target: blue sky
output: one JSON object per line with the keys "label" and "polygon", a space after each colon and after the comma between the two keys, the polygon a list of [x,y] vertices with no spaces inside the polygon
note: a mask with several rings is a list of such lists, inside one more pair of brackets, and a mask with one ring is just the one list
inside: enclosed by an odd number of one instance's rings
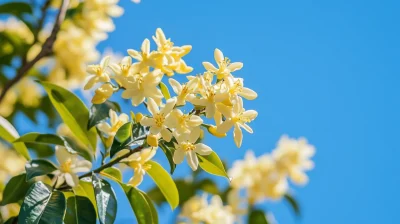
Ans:
{"label": "blue sky", "polygon": [[[117,29],[108,40],[100,45],[100,50],[109,47],[124,53],[127,48],[139,48],[143,39],[151,37],[158,26],[178,45],[191,44],[194,48],[185,60],[199,72],[203,71],[201,61],[213,61],[213,50],[217,47],[234,61],[242,61],[245,68],[236,74],[245,78],[245,84],[259,93],[258,100],[245,102],[246,109],[257,109],[260,115],[253,124],[255,134],[245,134],[242,148],[237,150],[231,138],[220,140],[209,138],[207,143],[224,158],[232,161],[243,157],[246,149],[252,149],[259,155],[271,151],[282,134],[287,134],[293,137],[305,136],[318,149],[315,158],[316,168],[309,173],[310,183],[305,188],[293,187],[300,201],[304,216],[297,222],[284,202],[268,203],[268,209],[272,210],[279,223],[327,224],[332,223],[396,223],[399,195],[398,189],[400,178],[396,173],[400,168],[398,138],[400,124],[399,87],[400,30],[398,24],[400,20],[400,1],[343,0],[331,1],[235,1],[229,0],[180,1],[144,0],[139,6],[124,0],[120,3],[125,9],[125,15],[115,20]],[[162,218],[169,212],[163,209]]]}
{"label": "blue sky", "polygon": [[[273,212],[279,223],[329,224],[338,223],[396,223],[398,209],[400,176],[395,173],[400,169],[398,136],[400,124],[399,85],[400,32],[399,28],[400,14],[400,2],[360,0],[314,1],[309,0],[295,1],[229,1],[223,0],[183,1],[144,0],[137,5],[125,0],[120,3],[126,10],[122,17],[115,19],[116,31],[111,34],[108,40],[100,44],[99,49],[111,48],[115,51],[124,52],[130,48],[139,49],[144,38],[151,38],[157,27],[161,27],[167,35],[178,45],[191,44],[194,48],[186,58],[187,63],[195,68],[195,72],[203,72],[201,61],[213,61],[213,49],[218,48],[234,61],[243,61],[244,68],[235,74],[245,79],[245,85],[257,91],[260,96],[254,101],[245,101],[245,108],[259,111],[259,116],[252,124],[255,134],[245,134],[242,149],[236,148],[231,137],[224,139],[207,138],[207,142],[223,159],[230,161],[242,158],[247,149],[253,149],[257,155],[270,152],[281,135],[286,133],[292,137],[305,136],[318,149],[315,158],[316,168],[309,173],[310,183],[305,187],[292,187],[303,209],[303,218],[296,220],[284,202],[268,203],[267,208]],[[119,195],[122,201],[119,208],[120,223],[133,215],[127,202]],[[164,206],[161,210],[161,223],[169,223],[169,208]],[[183,176],[188,170],[184,163],[173,176]],[[152,184],[148,180],[143,186],[145,190]]]}

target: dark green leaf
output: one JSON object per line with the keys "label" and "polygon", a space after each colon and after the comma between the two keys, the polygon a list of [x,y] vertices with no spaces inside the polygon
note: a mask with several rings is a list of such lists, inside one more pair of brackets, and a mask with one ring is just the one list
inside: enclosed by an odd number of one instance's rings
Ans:
{"label": "dark green leaf", "polygon": [[109,117],[109,110],[111,109],[117,112],[120,112],[121,110],[119,104],[115,102],[109,101],[105,101],[104,103],[100,104],[93,104],[90,110],[90,116],[87,129],[89,130],[97,124]]}
{"label": "dark green leaf", "polygon": [[89,112],[84,104],[76,95],[69,91],[61,87],[51,83],[47,82],[40,82],[43,86],[48,94],[51,101],[54,106],[64,122],[71,130],[79,141],[84,145],[93,151],[95,151],[96,147],[97,135],[95,127],[88,131],[87,128],[89,117]]}
{"label": "dark green leaf", "polygon": [[0,205],[2,206],[7,204],[14,203],[15,203],[23,199],[29,189],[30,185],[26,180],[26,174],[22,174],[15,176],[10,179],[5,188],[3,194],[3,198]]}
{"label": "dark green leaf", "polygon": [[49,144],[60,145],[64,145],[64,140],[60,137],[56,135],[52,134],[42,134],[34,132],[30,132],[32,133],[28,133],[15,140],[14,142],[23,142],[34,143]]}
{"label": "dark green leaf", "polygon": [[94,208],[97,215],[97,208],[95,195],[93,186],[90,178],[84,178],[79,181],[79,185],[77,187],[73,188],[73,191],[76,196],[80,196],[88,198],[91,202]]}
{"label": "dark green leaf", "polygon": [[0,14],[11,14],[16,16],[19,17],[23,14],[26,13],[32,13],[32,9],[30,5],[28,3],[22,2],[9,2],[11,3],[7,3],[0,5]]}
{"label": "dark green leaf", "polygon": [[284,195],[284,199],[289,203],[294,213],[297,217],[300,217],[301,216],[300,207],[296,199],[291,195],[287,193],[287,194]]}
{"label": "dark green leaf", "polygon": [[209,155],[205,156],[197,155],[199,160],[199,166],[205,171],[212,174],[229,178],[226,172],[222,162],[218,156],[215,152],[213,152]]}
{"label": "dark green leaf", "polygon": [[12,217],[8,219],[4,224],[17,224],[18,222],[18,217]]}
{"label": "dark green leaf", "polygon": [[52,147],[49,145],[40,144],[30,143],[25,143],[25,144],[28,148],[32,150],[36,153],[37,157],[41,158],[53,156],[55,152],[53,147]]}
{"label": "dark green leaf", "polygon": [[27,194],[21,207],[20,213],[18,219],[20,223],[30,223],[34,224],[39,223],[62,223],[66,207],[66,201],[63,193],[58,191],[52,192],[52,189],[41,182],[37,182],[32,185]]}
{"label": "dark green leaf", "polygon": [[269,223],[267,218],[266,217],[265,213],[261,210],[252,210],[249,215],[248,218],[248,224],[267,224]]}
{"label": "dark green leaf", "polygon": [[116,217],[117,211],[117,201],[114,190],[112,188],[110,184],[106,181],[99,178],[94,174],[92,177],[92,181],[95,193],[98,213],[99,220],[101,224],[114,223]]}
{"label": "dark green leaf", "polygon": [[67,199],[67,208],[65,216],[64,221],[65,224],[89,224],[96,223],[96,213],[94,208],[91,202],[87,197],[79,196],[72,196]]}
{"label": "dark green leaf", "polygon": [[[148,132],[145,128],[138,123],[134,123],[131,122],[124,124],[117,132],[111,147],[110,154],[111,159],[115,154],[125,148],[127,148],[133,145],[143,145],[145,139]],[[131,127],[131,129],[127,128]]]}
{"label": "dark green leaf", "polygon": [[151,168],[147,170],[147,172],[159,188],[167,200],[173,210],[174,209],[179,205],[179,194],[176,186],[175,183],[169,173],[163,169],[163,167],[159,164],[153,161],[148,161],[146,164],[150,165]]}
{"label": "dark green leaf", "polygon": [[122,182],[122,175],[121,171],[117,168],[113,167],[108,167],[110,168],[107,168],[100,172],[103,174],[107,174],[115,178],[119,181]]}
{"label": "dark green leaf", "polygon": [[56,170],[57,170],[57,168],[54,164],[49,161],[45,160],[37,159],[38,160],[33,160],[29,162],[25,165],[26,175],[26,179],[27,181],[35,177],[49,174]]}
{"label": "dark green leaf", "polygon": [[168,160],[170,167],[170,172],[172,175],[176,167],[176,165],[173,160],[173,148],[170,147],[165,144],[161,141],[159,144],[159,146],[162,150],[166,156]]}

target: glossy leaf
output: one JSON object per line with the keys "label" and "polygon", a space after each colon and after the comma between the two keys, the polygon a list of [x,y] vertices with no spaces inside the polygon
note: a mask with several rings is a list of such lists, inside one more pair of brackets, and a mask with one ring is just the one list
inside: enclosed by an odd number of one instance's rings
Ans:
{"label": "glossy leaf", "polygon": [[105,101],[104,103],[100,104],[93,104],[91,107],[90,112],[90,116],[87,129],[89,130],[90,129],[102,121],[108,118],[109,116],[109,110],[111,109],[117,112],[120,112],[121,110],[120,105],[119,107],[118,103],[110,101]]}
{"label": "glossy leaf", "polygon": [[72,196],[67,199],[67,208],[66,213],[64,219],[64,223],[67,224],[89,224],[96,223],[96,213],[94,208],[91,202],[87,197],[81,196]]}
{"label": "glossy leaf", "polygon": [[97,205],[98,213],[99,220],[101,224],[114,223],[117,213],[117,201],[115,193],[110,184],[105,180],[103,180],[99,178],[94,174],[92,177],[92,181],[95,193]]}
{"label": "glossy leaf", "polygon": [[32,13],[32,9],[30,5],[28,3],[22,2],[11,2],[7,3],[0,5],[0,14],[11,14],[18,17],[25,13]]}
{"label": "glossy leaf", "polygon": [[21,207],[20,213],[18,219],[19,223],[30,223],[34,224],[39,223],[62,223],[64,214],[66,207],[66,202],[64,194],[62,192],[56,191],[52,192],[51,188],[41,182],[37,182],[32,185],[27,194]]}
{"label": "glossy leaf", "polygon": [[[131,122],[124,124],[117,132],[111,147],[110,154],[111,159],[115,154],[125,148],[127,148],[134,145],[141,145],[144,143],[144,139],[145,139],[148,132],[145,128],[146,127],[141,126],[140,123],[134,123]],[[131,129],[128,128],[130,127]]]}
{"label": "glossy leaf", "polygon": [[79,185],[74,188],[73,191],[76,196],[80,196],[88,198],[91,202],[95,210],[95,211],[97,215],[97,205],[93,186],[91,182],[90,178],[84,178],[79,181]]}
{"label": "glossy leaf", "polygon": [[109,175],[113,177],[119,181],[122,182],[122,174],[120,170],[118,168],[114,167],[111,167],[107,168],[102,171],[101,170],[101,174],[105,174]]}
{"label": "glossy leaf", "polygon": [[87,129],[88,122],[89,118],[89,112],[84,104],[76,95],[69,91],[61,87],[51,83],[47,82],[41,82],[49,96],[49,98],[64,122],[71,130],[74,134],[85,146],[94,151],[96,147],[97,134],[95,128],[88,130]]}
{"label": "glossy leaf", "polygon": [[55,153],[54,147],[52,147],[49,145],[42,144],[30,143],[25,143],[26,147],[31,150],[36,154],[36,156],[40,158],[49,157],[53,156]]}
{"label": "glossy leaf", "polygon": [[211,174],[212,174],[229,178],[225,170],[225,168],[222,162],[218,156],[215,152],[213,152],[209,155],[205,156],[197,155],[199,160],[199,166],[205,171]]}
{"label": "glossy leaf", "polygon": [[176,165],[173,160],[173,148],[171,148],[165,144],[161,141],[159,144],[159,146],[162,150],[166,156],[168,160],[170,167],[170,174],[173,174],[176,167]]}
{"label": "glossy leaf", "polygon": [[248,224],[267,224],[269,223],[265,213],[261,210],[252,210],[248,216]]}
{"label": "glossy leaf", "polygon": [[49,161],[40,159],[36,159],[38,160],[33,160],[28,162],[25,166],[26,174],[26,179],[27,181],[35,177],[44,175],[49,174],[56,170],[57,170],[57,168],[54,164]]}
{"label": "glossy leaf", "polygon": [[163,194],[173,210],[174,209],[179,205],[179,194],[174,181],[168,172],[164,170],[162,166],[156,162],[152,161],[148,161],[146,164],[150,165],[151,168],[147,170],[147,172],[159,188]]}
{"label": "glossy leaf", "polygon": [[28,160],[30,160],[30,156],[29,155],[28,150],[24,143],[14,143],[14,142],[18,137],[19,139],[19,135],[18,133],[11,123],[8,122],[4,117],[0,116],[0,138],[1,138],[13,145],[13,146],[17,152],[23,156]]}
{"label": "glossy leaf", "polygon": [[301,217],[300,207],[296,199],[291,195],[287,193],[287,194],[284,195],[284,199],[288,202],[292,209],[295,215],[299,217],[300,215]]}
{"label": "glossy leaf", "polygon": [[163,82],[160,82],[159,85],[161,91],[165,99],[167,100],[171,98],[168,88]]}
{"label": "glossy leaf", "polygon": [[42,134],[34,132],[30,132],[32,133],[28,133],[15,140],[14,142],[19,142],[34,143],[49,144],[60,145],[64,145],[64,140],[60,137],[56,135],[52,134]]}
{"label": "glossy leaf", "polygon": [[17,202],[24,199],[25,196],[30,187],[30,185],[26,180],[26,174],[21,174],[11,178],[7,184],[3,192],[3,197],[0,205],[2,206],[8,204]]}

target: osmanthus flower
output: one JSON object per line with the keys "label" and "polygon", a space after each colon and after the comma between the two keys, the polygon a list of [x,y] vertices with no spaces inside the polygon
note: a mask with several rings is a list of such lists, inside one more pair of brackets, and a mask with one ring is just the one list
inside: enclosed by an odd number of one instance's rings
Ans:
{"label": "osmanthus flower", "polygon": [[257,98],[257,93],[249,88],[243,86],[243,78],[239,78],[227,77],[228,78],[224,79],[224,82],[228,91],[230,95],[230,99],[234,99],[237,97],[235,96],[240,96],[248,100],[255,100],[253,99]]}
{"label": "osmanthus flower", "polygon": [[95,104],[99,104],[104,103],[107,99],[111,97],[114,91],[113,87],[110,83],[106,83],[102,85],[97,89],[96,88],[95,93],[92,99],[92,103]]}
{"label": "osmanthus flower", "polygon": [[108,136],[115,136],[116,133],[121,126],[128,122],[129,122],[129,117],[127,114],[123,113],[122,113],[118,116],[116,112],[111,109],[109,110],[110,124],[104,121],[98,124],[97,127],[99,130]]}
{"label": "osmanthus flower", "polygon": [[237,62],[231,63],[229,59],[223,55],[222,51],[218,50],[220,49],[215,49],[214,53],[214,57],[216,62],[218,66],[218,68],[217,68],[209,62],[203,62],[203,66],[204,66],[206,70],[212,72],[216,74],[218,79],[221,79],[227,76],[230,76],[232,71],[233,72],[239,70],[243,67],[243,63],[239,62]]}
{"label": "osmanthus flower", "polygon": [[208,83],[204,80],[204,76],[199,76],[199,82],[200,80],[202,86],[200,92],[201,97],[194,97],[189,100],[192,104],[205,107],[206,117],[211,119],[214,115],[216,110],[216,104],[220,102],[226,101],[229,97],[228,93],[226,92],[222,92],[217,89],[215,85],[214,86]]}
{"label": "osmanthus flower", "polygon": [[248,188],[252,186],[260,179],[260,175],[261,175],[258,169],[257,170],[258,166],[257,159],[254,154],[253,151],[249,150],[250,151],[247,151],[243,160],[237,160],[233,163],[232,168],[228,170],[228,175],[232,178],[231,185],[234,189]]}
{"label": "osmanthus flower", "polygon": [[243,100],[239,97],[237,97],[236,101],[233,105],[233,107],[229,107],[221,103],[217,104],[218,111],[221,112],[226,119],[223,123],[217,126],[217,132],[222,133],[227,133],[234,126],[234,132],[233,134],[235,143],[238,148],[240,148],[242,143],[243,134],[241,128],[245,129],[248,133],[253,133],[253,130],[246,124],[252,121],[257,117],[258,113],[254,110],[245,110],[243,107]]}
{"label": "osmanthus flower", "polygon": [[174,133],[177,143],[174,142],[175,148],[176,149],[173,156],[173,160],[175,164],[179,164],[183,162],[186,155],[187,157],[187,161],[192,170],[197,170],[199,162],[196,153],[200,155],[208,155],[212,153],[212,149],[208,146],[202,143],[196,143],[200,136],[201,128],[195,128],[189,133],[178,134]]}
{"label": "osmanthus flower", "polygon": [[308,178],[304,171],[307,171],[313,169],[314,165],[313,161],[311,161],[311,157],[315,154],[315,150],[314,146],[310,145],[305,138],[294,139],[284,135],[279,141],[277,147],[273,152],[273,156],[276,161],[277,169],[282,173],[287,173],[294,183],[299,184],[305,184],[308,182]]}
{"label": "osmanthus flower", "polygon": [[171,121],[170,114],[174,107],[176,103],[176,98],[174,97],[167,100],[165,106],[160,109],[152,98],[149,98],[147,102],[147,108],[150,113],[153,117],[143,117],[140,122],[142,126],[149,126],[150,128],[150,133],[154,135],[161,134],[162,138],[168,142],[170,141],[172,137],[172,133],[168,129],[171,125]]}
{"label": "osmanthus flower", "polygon": [[150,43],[149,39],[146,38],[142,43],[141,48],[141,52],[139,52],[133,49],[128,49],[127,51],[130,56],[138,61],[138,62],[134,64],[138,67],[139,71],[147,66],[155,66],[155,58],[160,56],[161,55],[156,52],[150,52]]}
{"label": "osmanthus flower", "polygon": [[197,80],[193,79],[188,82],[185,84],[180,84],[179,82],[172,78],[169,79],[169,84],[170,84],[174,92],[177,96],[177,101],[176,105],[178,106],[185,105],[187,100],[192,98],[194,97],[193,93],[198,84],[197,85]]}
{"label": "osmanthus flower", "polygon": [[177,133],[179,134],[188,133],[195,128],[200,126],[203,122],[202,118],[201,117],[194,114],[185,114],[179,109],[175,109],[170,115],[171,125],[170,123],[170,128],[174,128]]}
{"label": "osmanthus flower", "polygon": [[87,90],[93,87],[94,85],[95,84],[99,82],[109,82],[110,80],[109,74],[107,73],[107,69],[110,59],[109,55],[101,60],[100,64],[96,65],[89,65],[87,68],[87,72],[92,75],[89,75],[89,78],[85,86],[84,87],[85,90]]}
{"label": "osmanthus flower", "polygon": [[52,174],[55,175],[56,181],[55,187],[57,188],[61,186],[61,185],[65,183],[70,186],[74,187],[79,185],[79,179],[76,173],[85,172],[89,172],[92,166],[91,162],[84,160],[78,160],[78,155],[68,152],[66,148],[62,146],[56,146],[56,157],[59,164],[59,169],[53,172]]}
{"label": "osmanthus flower", "polygon": [[[151,147],[143,149],[142,150],[131,155],[127,158],[120,161],[131,167],[134,171],[134,174],[127,184],[135,187],[139,185],[140,185],[147,170],[151,169],[151,166],[145,163],[153,158],[156,153],[156,148]],[[124,154],[129,151],[127,149],[120,151]]]}
{"label": "osmanthus flower", "polygon": [[111,63],[110,66],[115,75],[114,79],[120,86],[124,86],[124,84],[128,76],[132,76],[134,74],[138,72],[138,68],[137,68],[134,66],[132,66],[132,58],[129,56],[127,56],[123,58],[120,63]]}
{"label": "osmanthus flower", "polygon": [[179,217],[182,218],[187,219],[187,221],[191,221],[188,223],[200,223],[202,222],[204,218],[201,213],[202,210],[207,207],[208,203],[206,194],[201,195],[203,196],[196,195],[192,197],[183,204]]}

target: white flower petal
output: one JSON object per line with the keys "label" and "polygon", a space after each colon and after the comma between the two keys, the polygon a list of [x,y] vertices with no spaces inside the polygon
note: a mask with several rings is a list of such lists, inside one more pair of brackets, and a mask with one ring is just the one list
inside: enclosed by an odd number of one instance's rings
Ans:
{"label": "white flower petal", "polygon": [[146,117],[142,117],[141,121],[140,122],[141,125],[144,126],[151,126],[155,125],[155,122],[153,118]]}
{"label": "white flower petal", "polygon": [[74,187],[79,185],[79,179],[77,175],[69,173],[65,173],[64,175],[65,179],[66,182],[69,186]]}
{"label": "white flower petal", "polygon": [[196,147],[194,151],[199,154],[202,155],[208,155],[212,153],[212,149],[208,146],[202,143],[199,143],[194,146]]}
{"label": "white flower petal", "polygon": [[220,51],[217,47],[214,52],[214,57],[215,61],[219,64],[220,63],[224,60],[224,56],[222,52],[223,51]]}
{"label": "white flower petal", "polygon": [[234,124],[234,122],[233,121],[229,119],[230,120],[225,120],[222,124],[217,126],[217,130],[216,130],[217,132],[222,134],[226,133],[231,129]]}
{"label": "white flower petal", "polygon": [[175,97],[168,99],[166,102],[165,106],[161,109],[160,113],[164,114],[165,115],[169,114],[171,112],[175,105],[177,100],[176,97]]}
{"label": "white flower petal", "polygon": [[173,160],[175,164],[179,164],[183,162],[182,161],[184,160],[185,155],[185,151],[181,150],[182,149],[178,149],[176,150],[175,151],[173,156]]}
{"label": "white flower petal", "polygon": [[242,91],[238,94],[248,100],[255,100],[253,99],[257,98],[257,93],[254,91],[248,88],[244,87],[243,87]]}
{"label": "white flower petal", "polygon": [[234,136],[234,141],[237,147],[240,148],[242,143],[242,139],[243,137],[242,132],[240,128],[237,124],[235,124],[234,129],[233,138]]}
{"label": "white flower petal", "polygon": [[239,62],[235,62],[231,64],[227,67],[230,72],[233,72],[239,70],[243,67],[243,63]]}
{"label": "white flower petal", "polygon": [[198,160],[196,153],[192,151],[191,151],[187,153],[187,161],[189,165],[193,171],[197,170],[199,161]]}
{"label": "white flower petal", "polygon": [[152,115],[158,114],[159,113],[159,109],[155,101],[153,100],[155,99],[149,98],[148,97],[147,103],[147,107],[149,111]]}
{"label": "white flower petal", "polygon": [[175,93],[176,94],[180,94],[182,90],[182,86],[179,82],[172,78],[168,78],[170,79],[168,80],[170,85],[171,85],[172,88]]}
{"label": "white flower petal", "polygon": [[215,65],[213,65],[209,62],[204,62],[202,63],[204,67],[207,71],[214,72],[216,72],[218,69],[213,66]]}
{"label": "white flower petal", "polygon": [[164,128],[160,131],[162,137],[165,141],[170,142],[172,138],[172,134],[168,129]]}

